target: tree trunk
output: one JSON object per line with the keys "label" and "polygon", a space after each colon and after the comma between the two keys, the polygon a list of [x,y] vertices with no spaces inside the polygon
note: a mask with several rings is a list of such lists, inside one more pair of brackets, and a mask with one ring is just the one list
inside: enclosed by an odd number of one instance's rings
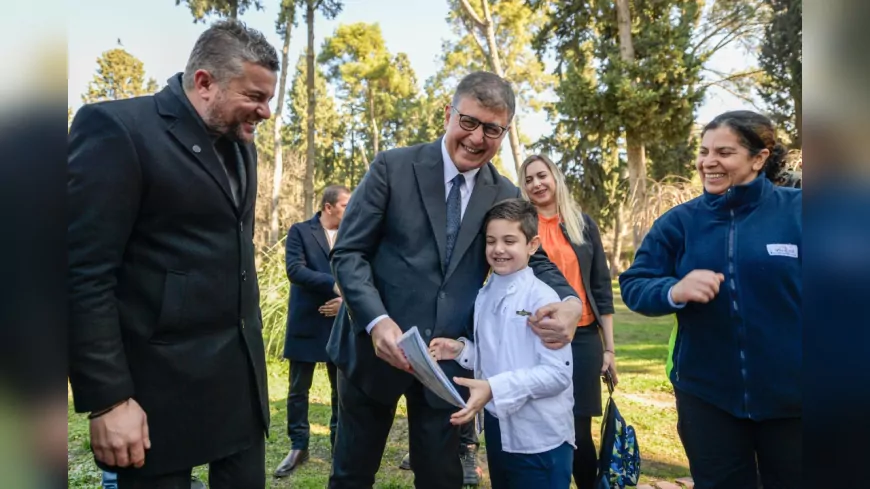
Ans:
{"label": "tree trunk", "polygon": [[[639,246],[646,233],[645,220],[641,218],[646,204],[646,174],[645,147],[631,128],[626,128],[627,157],[629,170],[630,194],[632,204],[633,222],[633,240],[635,251]],[[634,64],[635,58],[631,30],[631,22],[629,0],[616,0],[620,55],[622,60],[629,64]],[[632,86],[636,85],[633,80]]]}
{"label": "tree trunk", "polygon": [[647,231],[646,221],[644,218],[646,207],[646,174],[645,147],[641,144],[636,144],[636,139],[631,133],[627,132],[626,134],[630,192],[632,205],[633,223],[632,229],[634,250],[638,249]]}
{"label": "tree trunk", "polygon": [[292,13],[287,17],[285,35],[282,50],[281,71],[274,118],[274,130],[273,134],[274,142],[273,148],[274,152],[274,163],[273,186],[271,196],[269,246],[273,245],[279,241],[279,206],[283,177],[283,151],[281,133],[283,122],[283,110],[287,76],[289,67],[288,60],[292,23],[294,15]]}
{"label": "tree trunk", "polygon": [[314,177],[315,155],[315,89],[314,77],[315,73],[314,60],[314,17],[316,6],[316,0],[307,0],[306,20],[307,28],[307,51],[306,55],[307,77],[306,81],[308,98],[307,117],[307,146],[305,170],[303,212],[306,219],[314,214]]}
{"label": "tree trunk", "polygon": [[609,200],[615,208],[613,220],[613,239],[612,248],[610,256],[610,275],[612,279],[617,278],[620,272],[622,245],[623,223],[623,201],[619,197],[619,184],[621,179],[619,147],[614,140],[611,146],[611,182]]}
{"label": "tree trunk", "polygon": [[[481,0],[481,4],[484,12],[483,29],[485,33],[491,69],[500,77],[505,78],[505,73],[501,63],[498,48],[495,37],[495,27],[492,19],[489,2],[488,0]],[[509,125],[509,140],[514,161],[514,167],[519,180],[519,172],[522,161],[518,133],[515,122],[516,114],[514,114]]]}
{"label": "tree trunk", "polygon": [[481,0],[481,4],[484,12],[483,28],[487,42],[491,67],[500,77],[504,77],[504,71],[501,65],[500,58],[495,38],[495,27],[492,19],[488,0]]}
{"label": "tree trunk", "polygon": [[613,203],[617,208],[614,213],[613,232],[613,238],[612,249],[610,259],[610,275],[612,279],[617,278],[620,272],[620,260],[622,249],[622,213],[623,209],[622,202],[621,201]]}
{"label": "tree trunk", "polygon": [[351,185],[351,188],[355,188],[357,184],[355,174],[356,173],[355,166],[355,153],[356,149],[355,142],[355,127],[351,127],[351,151],[349,176]]}
{"label": "tree trunk", "polygon": [[517,182],[519,182],[520,177],[519,173],[522,162],[520,150],[520,144],[515,122],[516,116],[512,119],[509,128],[509,138],[515,171],[517,175]]}
{"label": "tree trunk", "polygon": [[231,0],[230,3],[230,18],[235,20],[238,19],[238,11],[239,9],[238,0]]}
{"label": "tree trunk", "polygon": [[370,88],[368,93],[369,103],[369,123],[372,137],[373,151],[373,158],[376,157],[379,151],[379,131],[376,118],[375,119],[374,95]]}
{"label": "tree trunk", "polygon": [[795,123],[795,139],[791,145],[792,149],[802,149],[802,95],[800,90],[798,90],[796,96],[794,97]]}
{"label": "tree trunk", "polygon": [[363,141],[359,141],[358,143],[360,146],[359,150],[361,154],[363,166],[363,169],[362,174],[364,175],[367,171],[369,167],[370,164],[366,154]]}

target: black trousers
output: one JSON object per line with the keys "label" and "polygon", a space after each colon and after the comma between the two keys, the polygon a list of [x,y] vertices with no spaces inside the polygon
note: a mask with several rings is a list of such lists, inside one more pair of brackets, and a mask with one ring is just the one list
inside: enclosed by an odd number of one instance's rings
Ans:
{"label": "black trousers", "polygon": [[459,436],[460,438],[460,443],[463,445],[472,445],[479,446],[479,439],[476,431],[474,422],[470,422],[460,426],[459,428],[460,432]]}
{"label": "black trousers", "polygon": [[[213,489],[265,489],[265,436],[264,432],[259,432],[259,436],[253,445],[244,450],[223,459],[209,463],[208,488]],[[192,471],[192,467],[181,471],[158,476],[142,477],[130,472],[122,471],[118,474],[118,489],[190,489]]]}
{"label": "black trousers", "polygon": [[[339,412],[339,428],[333,455],[333,465],[328,487],[332,489],[369,489],[373,487],[396,411],[397,399],[386,405],[370,397],[354,385],[339,371],[337,376],[340,407]],[[449,417],[455,410],[434,408],[428,405],[422,384],[415,380],[404,394],[408,411],[410,456],[413,463],[416,489],[456,489],[462,486],[463,473],[459,457],[459,428],[449,423]]]}
{"label": "black trousers", "polygon": [[572,472],[575,484],[578,489],[594,489],[596,481],[598,465],[598,456],[592,435],[591,424],[591,417],[587,416],[574,416],[575,428],[575,439],[576,449],[573,456]]}
{"label": "black trousers", "polygon": [[572,472],[577,489],[594,489],[598,466],[598,458],[591,430],[591,418],[602,415],[601,375],[600,371],[603,360],[603,344],[599,333],[600,325],[595,322],[588,326],[578,327],[571,344],[574,363],[573,380],[575,437],[576,449],[574,453]]}
{"label": "black trousers", "polygon": [[[291,449],[307,450],[309,446],[310,435],[309,412],[309,394],[315,370],[317,364],[312,362],[290,361],[290,383],[287,401],[287,427],[288,435],[291,441]],[[334,447],[338,420],[338,402],[336,384],[336,366],[328,361],[326,365],[331,391],[330,445]]]}
{"label": "black trousers", "polygon": [[737,418],[716,407],[682,391],[676,389],[676,397],[678,416],[678,431],[688,458],[696,489],[757,489],[759,480],[765,489],[794,489],[802,487],[802,423],[800,418],[795,418],[758,421]]}

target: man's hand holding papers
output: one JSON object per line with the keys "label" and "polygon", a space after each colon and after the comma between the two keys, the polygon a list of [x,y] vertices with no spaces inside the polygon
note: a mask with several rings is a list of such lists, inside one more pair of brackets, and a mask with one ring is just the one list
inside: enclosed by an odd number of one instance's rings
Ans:
{"label": "man's hand holding papers", "polygon": [[417,327],[414,326],[398,338],[397,345],[401,349],[411,368],[411,373],[424,385],[437,395],[454,406],[465,409],[465,403],[453,385],[430,354],[429,349],[418,332]]}

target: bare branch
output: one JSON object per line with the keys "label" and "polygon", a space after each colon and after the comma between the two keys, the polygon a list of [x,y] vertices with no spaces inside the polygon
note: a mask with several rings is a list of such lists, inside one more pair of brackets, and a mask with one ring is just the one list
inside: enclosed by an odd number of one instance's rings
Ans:
{"label": "bare branch", "polygon": [[748,29],[742,29],[746,26],[741,26],[726,34],[720,41],[716,46],[709,51],[710,54],[718,52],[718,51],[734,41],[740,38],[748,32]]}
{"label": "bare branch", "polygon": [[485,58],[489,59],[489,53],[485,48],[481,40],[478,38],[476,30],[473,25],[470,24],[470,20],[464,16],[460,16],[461,20],[469,34],[473,39],[475,43],[478,47],[481,53]]}
{"label": "bare branch", "polygon": [[691,55],[694,57],[698,49],[702,48],[709,40],[713,38],[721,32],[727,28],[727,23],[722,22],[716,29],[709,33],[693,46],[691,50]]}
{"label": "bare branch", "polygon": [[463,9],[470,18],[478,28],[483,29],[487,26],[481,18],[477,15],[473,8],[467,0],[460,0],[460,4],[462,5]]}
{"label": "bare branch", "polygon": [[[725,83],[730,81],[737,80],[744,78],[748,78],[764,72],[764,70],[758,69],[758,70],[743,72],[734,73],[728,76],[726,76],[718,80],[707,83],[701,86],[700,89],[704,89],[713,86],[722,86],[721,84]],[[712,69],[708,71],[714,72]]]}
{"label": "bare branch", "polygon": [[737,9],[721,19],[714,21],[715,28],[709,32],[692,47],[691,52],[693,56],[711,40],[727,31],[723,36],[724,40],[719,42],[714,48],[707,50],[706,54],[711,54],[716,52],[723,47],[733,42],[735,38],[751,36],[756,29],[765,24],[749,15],[753,12],[748,12],[741,9]]}
{"label": "bare branch", "polygon": [[702,66],[702,71],[711,73],[719,77],[723,78],[730,75],[730,73],[728,72],[720,71],[713,68],[707,67],[709,66],[704,66],[703,68]]}
{"label": "bare branch", "polygon": [[739,93],[731,89],[724,85],[716,85],[716,87],[725,91],[739,99],[751,105],[755,109],[760,112],[764,112],[764,109],[758,106],[756,102],[750,97]]}

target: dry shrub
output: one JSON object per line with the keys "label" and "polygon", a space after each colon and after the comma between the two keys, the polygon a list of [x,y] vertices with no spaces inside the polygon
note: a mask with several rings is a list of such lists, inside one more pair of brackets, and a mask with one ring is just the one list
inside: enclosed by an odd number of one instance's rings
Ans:
{"label": "dry shrub", "polygon": [[258,268],[258,278],[260,293],[260,303],[263,321],[263,336],[267,355],[276,358],[282,358],[286,327],[286,321],[290,290],[290,283],[286,274],[284,249],[286,236],[273,246],[265,249],[261,253]]}

